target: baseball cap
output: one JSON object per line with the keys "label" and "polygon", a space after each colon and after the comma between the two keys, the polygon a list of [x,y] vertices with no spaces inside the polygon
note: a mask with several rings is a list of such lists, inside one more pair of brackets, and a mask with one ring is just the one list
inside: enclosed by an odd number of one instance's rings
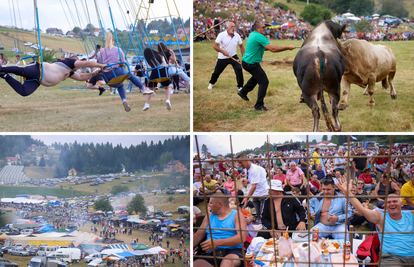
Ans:
{"label": "baseball cap", "polygon": [[267,188],[269,190],[282,191],[282,192],[284,191],[282,186],[282,182],[279,180],[271,180],[270,182],[270,186],[268,183]]}

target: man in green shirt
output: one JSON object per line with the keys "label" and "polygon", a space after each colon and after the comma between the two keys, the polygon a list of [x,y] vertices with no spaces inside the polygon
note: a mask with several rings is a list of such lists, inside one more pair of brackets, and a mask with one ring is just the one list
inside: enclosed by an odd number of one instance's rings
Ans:
{"label": "man in green shirt", "polygon": [[264,51],[279,52],[296,49],[294,45],[291,45],[283,47],[272,45],[264,35],[266,26],[261,21],[255,21],[252,27],[252,32],[247,41],[245,54],[243,55],[242,67],[253,76],[250,79],[238,93],[238,94],[243,100],[248,101],[247,94],[254,89],[257,84],[259,84],[258,96],[255,106],[255,111],[265,111],[269,110],[264,105],[263,99],[264,100],[269,82],[266,74],[260,65],[263,57]]}

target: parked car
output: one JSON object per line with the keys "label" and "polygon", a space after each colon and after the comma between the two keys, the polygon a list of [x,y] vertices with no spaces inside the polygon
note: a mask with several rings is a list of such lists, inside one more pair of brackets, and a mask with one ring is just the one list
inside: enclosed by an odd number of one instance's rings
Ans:
{"label": "parked car", "polygon": [[183,217],[180,217],[176,219],[173,221],[178,223],[179,222],[183,222],[187,221],[187,218]]}
{"label": "parked car", "polygon": [[168,217],[172,217],[173,215],[173,214],[169,212],[165,212],[163,215],[163,216]]}
{"label": "parked car", "polygon": [[12,255],[25,256],[29,256],[29,252],[26,251],[21,248],[14,248],[9,250],[8,249],[8,254]]}
{"label": "parked car", "polygon": [[93,253],[91,254],[90,254],[84,258],[84,261],[88,263],[95,259],[98,259],[99,257],[99,253]]}
{"label": "parked car", "polygon": [[23,248],[26,250],[28,248],[30,248],[36,251],[37,252],[38,251],[38,247],[37,246],[32,244],[33,245],[27,245]]}
{"label": "parked car", "polygon": [[0,50],[4,50],[4,46],[0,46]]}
{"label": "parked car", "polygon": [[167,189],[166,194],[175,194],[175,191],[173,190],[168,190]]}
{"label": "parked car", "polygon": [[28,252],[28,255],[31,256],[36,256],[37,252],[37,250],[31,247],[27,247],[27,245],[24,250],[24,251]]}
{"label": "parked car", "polygon": [[4,253],[8,253],[8,249],[9,250],[14,248],[14,246],[5,246],[1,248],[1,251]]}
{"label": "parked car", "polygon": [[127,182],[126,181],[122,181],[121,184],[127,184]]}
{"label": "parked car", "polygon": [[158,215],[156,214],[163,216],[164,213],[160,210],[155,210],[154,213],[154,215]]}
{"label": "parked car", "polygon": [[18,264],[13,262],[11,262],[7,259],[3,258],[0,258],[0,266],[11,267],[18,267]]}

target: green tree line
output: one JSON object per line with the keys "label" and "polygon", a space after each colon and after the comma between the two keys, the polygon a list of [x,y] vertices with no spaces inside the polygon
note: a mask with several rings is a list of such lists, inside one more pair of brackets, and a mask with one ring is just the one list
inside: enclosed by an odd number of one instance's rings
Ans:
{"label": "green tree line", "polygon": [[69,146],[69,144],[53,143],[54,148],[61,150],[60,158],[56,165],[55,173],[55,177],[66,177],[68,172],[71,168],[75,168],[78,172],[82,172],[86,174],[101,174],[121,172],[121,164],[125,166],[128,172],[143,170],[150,171],[156,165],[159,170],[163,170],[163,164],[167,164],[166,160],[179,160],[189,168],[190,158],[190,136],[184,136],[182,137],[173,137],[162,142],[154,143],[152,140],[149,145],[145,141],[136,146],[132,145],[126,149],[119,144],[114,147],[111,143],[91,144],[84,143],[82,144],[74,143]]}

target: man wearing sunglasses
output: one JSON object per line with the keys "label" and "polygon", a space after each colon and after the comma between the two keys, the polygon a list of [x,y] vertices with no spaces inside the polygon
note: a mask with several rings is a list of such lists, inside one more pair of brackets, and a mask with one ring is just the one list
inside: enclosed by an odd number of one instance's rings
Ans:
{"label": "man wearing sunglasses", "polygon": [[255,106],[255,111],[265,111],[269,110],[264,106],[264,100],[269,82],[265,71],[261,68],[260,63],[263,57],[264,51],[270,51],[274,53],[295,49],[295,45],[291,45],[282,47],[276,45],[272,45],[265,36],[265,29],[266,27],[264,23],[259,21],[255,21],[252,27],[252,31],[247,41],[245,53],[243,57],[242,67],[253,76],[250,79],[238,93],[241,98],[246,101],[249,101],[247,94],[253,90],[257,84],[259,84],[258,97]]}

